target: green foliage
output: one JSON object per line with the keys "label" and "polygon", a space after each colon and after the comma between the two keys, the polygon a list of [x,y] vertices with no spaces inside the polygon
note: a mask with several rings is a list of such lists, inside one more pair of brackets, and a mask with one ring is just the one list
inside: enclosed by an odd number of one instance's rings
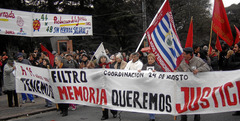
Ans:
{"label": "green foliage", "polygon": [[240,2],[238,5],[234,4],[226,8],[226,11],[230,25],[234,39],[235,40],[236,35],[236,31],[234,27],[234,24],[239,30],[240,28],[240,12],[239,14],[240,8]]}

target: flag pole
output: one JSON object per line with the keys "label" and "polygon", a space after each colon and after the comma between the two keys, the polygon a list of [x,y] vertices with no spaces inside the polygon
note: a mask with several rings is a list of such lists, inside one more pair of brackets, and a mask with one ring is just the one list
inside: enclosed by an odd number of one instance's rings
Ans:
{"label": "flag pole", "polygon": [[146,34],[145,32],[137,48],[135,52],[138,52],[139,49],[146,35]]}
{"label": "flag pole", "polygon": [[[146,30],[152,25],[154,21],[157,17],[158,14],[161,10],[163,6],[166,2],[168,0],[165,0],[163,4],[161,6],[157,13],[150,24]],[[144,34],[135,52],[139,52],[138,51],[143,41],[146,36],[146,35],[145,31]]]}
{"label": "flag pole", "polygon": [[212,29],[213,21],[211,21],[211,27],[210,34],[210,38],[208,50],[208,54],[209,56],[211,43],[212,37]]}

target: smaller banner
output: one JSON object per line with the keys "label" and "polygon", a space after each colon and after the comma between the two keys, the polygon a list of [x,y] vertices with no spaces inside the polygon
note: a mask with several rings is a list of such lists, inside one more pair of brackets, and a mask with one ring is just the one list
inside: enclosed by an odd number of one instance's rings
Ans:
{"label": "smaller banner", "polygon": [[38,13],[34,13],[32,25],[33,25],[33,36],[86,36],[93,35],[92,30],[92,16],[88,15],[75,15],[57,14]]}

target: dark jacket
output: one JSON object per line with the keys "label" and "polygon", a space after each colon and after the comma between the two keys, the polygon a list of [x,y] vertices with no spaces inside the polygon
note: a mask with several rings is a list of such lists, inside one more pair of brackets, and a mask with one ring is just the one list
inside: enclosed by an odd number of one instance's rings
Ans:
{"label": "dark jacket", "polygon": [[154,67],[154,71],[155,70],[159,72],[163,72],[162,67],[161,69],[161,65],[160,67],[155,61],[152,65],[148,64],[148,63],[143,65],[142,70],[147,70],[148,68],[151,69],[149,68]]}
{"label": "dark jacket", "polygon": [[226,64],[230,67],[228,68],[231,68],[231,70],[233,70],[240,69],[240,53],[236,53],[232,55],[228,60],[228,64]]}
{"label": "dark jacket", "polygon": [[30,61],[26,59],[21,60],[23,61],[16,61],[23,64],[31,65]]}
{"label": "dark jacket", "polygon": [[79,64],[74,60],[69,60],[71,61],[65,60],[63,62],[63,67],[61,68],[79,68]]}

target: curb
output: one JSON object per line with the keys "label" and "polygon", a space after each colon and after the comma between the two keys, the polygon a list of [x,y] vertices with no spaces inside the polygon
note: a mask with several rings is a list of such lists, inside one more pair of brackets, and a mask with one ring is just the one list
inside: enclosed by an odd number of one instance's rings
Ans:
{"label": "curb", "polygon": [[4,117],[2,117],[1,116],[0,121],[6,121],[7,120],[16,118],[25,116],[29,117],[27,116],[34,115],[40,113],[42,113],[50,111],[57,110],[57,108],[56,107],[52,107],[52,108],[43,109],[32,111],[33,112],[21,113],[17,114]]}

